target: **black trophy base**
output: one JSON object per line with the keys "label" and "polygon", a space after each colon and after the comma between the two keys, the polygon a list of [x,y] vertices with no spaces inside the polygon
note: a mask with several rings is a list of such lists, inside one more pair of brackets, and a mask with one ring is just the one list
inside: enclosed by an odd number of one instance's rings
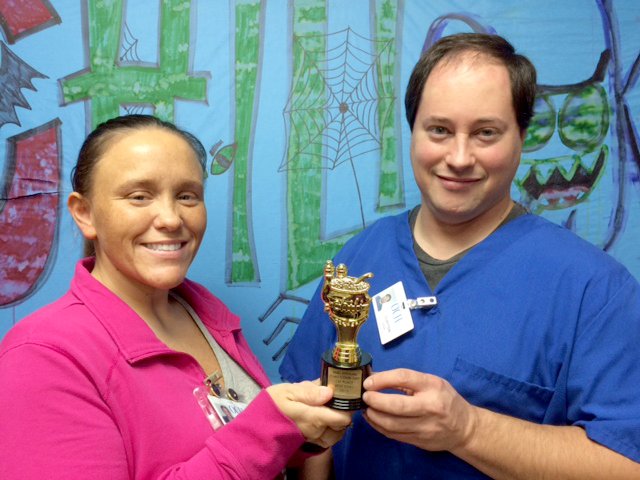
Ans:
{"label": "black trophy base", "polygon": [[322,364],[321,383],[325,386],[329,385],[333,387],[334,391],[334,396],[326,405],[334,409],[351,411],[366,408],[366,405],[362,398],[364,391],[363,385],[364,380],[372,373],[372,358],[370,354],[366,353],[362,353],[362,357],[359,365],[355,366],[344,366],[336,363],[332,357],[332,351],[328,350],[322,355]]}

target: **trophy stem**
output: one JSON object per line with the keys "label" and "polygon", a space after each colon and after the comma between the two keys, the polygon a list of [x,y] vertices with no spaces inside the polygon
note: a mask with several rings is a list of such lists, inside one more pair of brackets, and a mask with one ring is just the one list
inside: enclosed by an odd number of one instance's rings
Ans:
{"label": "trophy stem", "polygon": [[343,345],[337,342],[333,350],[332,357],[336,364],[346,367],[351,367],[359,365],[361,358],[361,351],[358,346],[348,345]]}
{"label": "trophy stem", "polygon": [[337,327],[338,338],[333,351],[333,360],[339,364],[347,367],[360,365],[361,359],[361,349],[355,340],[360,329],[361,325],[357,325],[355,328],[351,325],[347,326],[341,326],[339,323]]}

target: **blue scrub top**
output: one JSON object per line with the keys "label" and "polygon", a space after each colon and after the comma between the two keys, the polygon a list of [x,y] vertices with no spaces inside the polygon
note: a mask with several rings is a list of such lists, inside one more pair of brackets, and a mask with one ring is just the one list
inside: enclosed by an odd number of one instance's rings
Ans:
{"label": "blue scrub top", "polygon": [[[333,262],[346,264],[352,277],[372,271],[371,296],[402,280],[407,298],[436,295],[439,304],[430,310],[413,310],[414,330],[385,345],[381,345],[373,312],[357,337],[362,350],[372,354],[374,372],[405,367],[445,378],[471,404],[540,424],[583,426],[591,439],[640,462],[640,286],[625,268],[607,254],[563,228],[534,215],[523,215],[506,224],[469,251],[447,274],[432,293],[426,281],[413,250],[413,239],[407,213],[382,219],[349,241]],[[473,467],[447,452],[429,452],[388,439],[375,431],[357,413],[353,426],[334,450],[337,478],[488,478]],[[321,353],[333,347],[336,337],[335,327],[324,312],[318,288],[279,368],[283,379],[291,381],[319,378]]]}

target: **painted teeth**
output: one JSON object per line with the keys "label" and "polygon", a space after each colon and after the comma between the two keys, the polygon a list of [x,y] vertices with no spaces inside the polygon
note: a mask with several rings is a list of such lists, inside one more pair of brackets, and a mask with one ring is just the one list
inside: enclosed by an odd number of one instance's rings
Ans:
{"label": "painted teeth", "polygon": [[181,244],[177,243],[179,244],[147,244],[147,248],[158,251],[173,251],[178,250],[181,246]]}

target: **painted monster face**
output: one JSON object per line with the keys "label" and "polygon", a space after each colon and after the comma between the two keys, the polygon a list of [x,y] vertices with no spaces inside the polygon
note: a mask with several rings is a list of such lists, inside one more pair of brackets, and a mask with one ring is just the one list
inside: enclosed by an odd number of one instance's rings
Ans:
{"label": "painted monster face", "polygon": [[607,223],[607,214],[603,210],[603,202],[610,204],[604,207],[612,211],[610,191],[614,180],[602,182],[607,176],[610,147],[605,143],[609,130],[611,112],[607,92],[602,85],[609,60],[609,51],[604,51],[591,78],[577,84],[554,86],[539,85],[534,116],[529,127],[523,149],[522,160],[514,181],[520,195],[520,201],[533,211],[568,226],[595,243],[602,244],[606,242],[606,233],[598,232],[595,223],[589,225],[589,210],[595,206],[599,211],[598,223]]}
{"label": "painted monster face", "polygon": [[[600,178],[608,156],[608,148],[603,143],[609,124],[608,103],[606,93],[600,85],[591,85],[577,92],[573,92],[565,96],[560,112],[556,113],[552,96],[548,94],[540,94],[536,100],[536,113],[526,139],[523,150],[526,156],[522,163],[529,167],[523,178],[518,179],[517,183],[523,193],[530,199],[531,205],[537,211],[571,208],[587,199]],[[566,154],[548,158],[535,158],[535,152],[543,148],[551,139],[557,128],[560,140],[567,149]]]}

